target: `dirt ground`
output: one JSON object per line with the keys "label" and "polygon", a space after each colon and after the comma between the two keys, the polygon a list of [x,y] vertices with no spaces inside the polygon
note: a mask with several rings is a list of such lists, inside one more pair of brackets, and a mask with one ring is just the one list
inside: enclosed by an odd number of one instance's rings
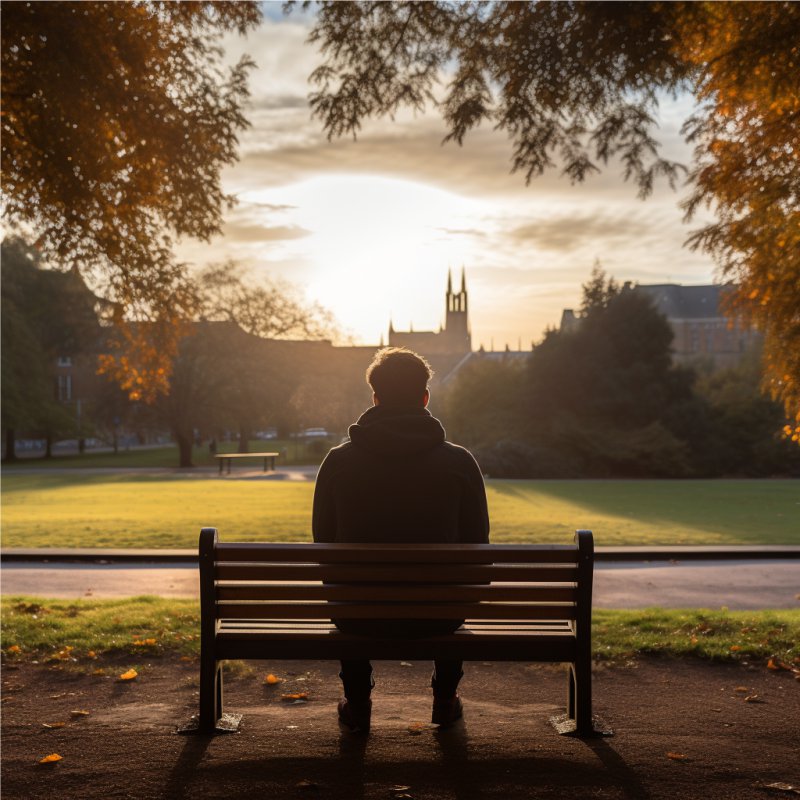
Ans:
{"label": "dirt ground", "polygon": [[[800,795],[800,685],[789,672],[771,672],[762,665],[724,665],[693,661],[644,660],[632,665],[595,670],[595,712],[616,732],[613,737],[582,741],[557,735],[547,719],[562,712],[566,678],[563,668],[517,664],[467,664],[462,685],[466,719],[446,732],[430,726],[429,664],[377,663],[372,732],[366,739],[341,731],[336,721],[335,704],[339,694],[336,665],[330,662],[271,662],[231,676],[226,681],[226,709],[245,714],[239,733],[208,738],[179,736],[174,730],[197,709],[197,663],[164,661],[138,665],[139,678],[125,684],[114,677],[130,664],[112,665],[109,677],[76,674],[44,666],[24,665],[3,669],[2,789],[3,799],[96,798],[290,798],[456,800],[479,798],[764,798]],[[270,689],[262,683],[268,669],[284,679]],[[36,763],[51,752],[64,758],[50,767]],[[308,701],[288,701],[282,695],[307,692]],[[71,717],[70,711],[89,711],[88,715]]]}

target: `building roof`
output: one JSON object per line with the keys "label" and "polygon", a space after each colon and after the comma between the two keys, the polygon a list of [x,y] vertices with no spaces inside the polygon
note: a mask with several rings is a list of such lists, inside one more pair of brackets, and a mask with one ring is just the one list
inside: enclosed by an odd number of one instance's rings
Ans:
{"label": "building roof", "polygon": [[657,284],[653,285],[639,285],[635,287],[637,291],[642,291],[648,294],[654,302],[657,309],[669,319],[713,319],[721,317],[720,301],[725,287],[718,284],[689,286],[674,284]]}

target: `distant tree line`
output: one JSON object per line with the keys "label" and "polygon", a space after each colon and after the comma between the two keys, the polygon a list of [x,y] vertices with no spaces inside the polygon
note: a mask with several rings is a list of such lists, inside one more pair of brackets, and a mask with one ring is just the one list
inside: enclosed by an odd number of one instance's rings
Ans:
{"label": "distant tree line", "polygon": [[[330,357],[330,338],[338,334],[331,316],[321,307],[303,302],[290,284],[253,282],[238,265],[229,263],[209,267],[195,276],[193,306],[197,315],[181,319],[177,348],[169,366],[166,393],[155,394],[141,389],[150,381],[129,363],[130,342],[145,361],[159,348],[160,336],[151,323],[110,324],[118,308],[91,293],[77,270],[63,271],[46,267],[36,250],[14,236],[2,242],[2,425],[6,461],[16,458],[16,441],[21,438],[45,439],[47,457],[55,440],[96,437],[116,446],[120,432],[134,433],[143,442],[150,434],[168,431],[179,447],[179,466],[192,466],[192,446],[229,434],[238,438],[240,451],[246,452],[250,438],[263,428],[276,428],[282,435],[313,425],[341,432],[366,404],[368,397],[363,379],[363,364],[344,371]],[[58,390],[59,360],[68,360],[70,377],[76,379],[68,396]]]}
{"label": "distant tree line", "polygon": [[716,371],[698,371],[672,363],[670,348],[673,335],[668,322],[644,294],[621,288],[597,269],[584,287],[580,323],[574,330],[549,330],[524,363],[476,358],[461,371],[448,388],[443,411],[449,437],[473,449],[484,472],[494,477],[533,478],[611,477],[694,477],[800,475],[800,452],[780,434],[785,421],[782,406],[760,393],[760,354],[750,353],[738,367]]}

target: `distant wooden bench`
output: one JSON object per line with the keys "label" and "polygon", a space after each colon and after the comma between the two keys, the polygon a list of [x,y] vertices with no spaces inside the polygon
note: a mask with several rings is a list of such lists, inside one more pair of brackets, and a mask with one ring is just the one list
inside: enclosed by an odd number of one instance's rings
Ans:
{"label": "distant wooden bench", "polygon": [[[223,684],[221,662],[225,659],[432,659],[436,658],[489,661],[565,662],[569,664],[566,712],[560,732],[592,735],[591,638],[593,540],[591,531],[576,531],[574,545],[279,544],[219,542],[216,529],[206,528],[200,533],[201,635],[200,709],[193,729],[201,734],[237,728],[240,715],[223,715]],[[330,619],[466,619],[464,626],[452,634],[416,639],[377,638],[341,633]]]}
{"label": "distant wooden bench", "polygon": [[214,457],[219,461],[219,475],[223,474],[223,464],[227,461],[227,474],[231,473],[231,463],[234,459],[253,458],[264,458],[263,472],[267,472],[269,466],[269,471],[274,471],[275,467],[275,460],[280,454],[277,452],[265,452],[263,453],[245,453],[219,454]]}

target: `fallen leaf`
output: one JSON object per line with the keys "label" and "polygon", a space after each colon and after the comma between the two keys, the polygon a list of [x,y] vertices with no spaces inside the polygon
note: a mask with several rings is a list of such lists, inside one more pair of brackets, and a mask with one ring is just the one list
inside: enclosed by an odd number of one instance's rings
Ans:
{"label": "fallen leaf", "polygon": [[745,697],[743,701],[750,703],[764,703],[765,701],[761,699],[758,694],[753,694]]}
{"label": "fallen leaf", "polygon": [[56,722],[52,723],[42,723],[42,727],[49,729],[55,729],[64,727],[67,724],[64,722]]}
{"label": "fallen leaf", "polygon": [[270,673],[264,678],[264,683],[269,685],[273,685],[281,682],[281,679],[274,675]]}
{"label": "fallen leaf", "polygon": [[72,710],[69,712],[71,717],[76,718],[84,717],[90,715],[90,712],[86,710]]}
{"label": "fallen leaf", "polygon": [[730,651],[735,652],[741,650],[741,647],[738,645],[733,645],[730,647]]}
{"label": "fallen leaf", "polygon": [[88,651],[87,656],[90,659],[96,659],[97,655],[95,651],[92,650]]}
{"label": "fallen leaf", "polygon": [[749,693],[751,690],[748,688],[743,686],[739,686],[734,689],[734,692],[741,693]]}
{"label": "fallen leaf", "polygon": [[315,790],[319,788],[320,785],[312,781],[306,779],[302,779],[295,784],[296,788],[305,789],[311,789]]}
{"label": "fallen leaf", "polygon": [[800,788],[788,783],[782,782],[776,782],[763,785],[763,788],[768,790],[799,794],[800,794]]}
{"label": "fallen leaf", "polygon": [[104,668],[98,668],[94,670],[93,670],[91,674],[95,676],[105,676],[106,672]]}
{"label": "fallen leaf", "polygon": [[130,681],[136,679],[138,675],[137,671],[133,669],[129,669],[129,670],[119,675],[118,679],[122,681]]}
{"label": "fallen leaf", "polygon": [[689,756],[681,753],[673,752],[667,752],[666,755],[669,759],[677,761],[686,761],[690,760]]}
{"label": "fallen leaf", "polygon": [[396,785],[392,787],[391,786],[390,791],[395,792],[401,792],[410,790],[411,786],[400,785]]}
{"label": "fallen leaf", "polygon": [[192,660],[192,658],[184,655],[180,657],[180,661],[185,662],[193,661]]}
{"label": "fallen leaf", "polygon": [[305,701],[308,699],[308,692],[299,692],[295,693],[286,694],[282,695],[282,699],[286,701],[298,701],[296,700]]}
{"label": "fallen leaf", "polygon": [[56,694],[48,696],[51,699],[59,699],[64,697],[68,695],[67,694],[66,692]]}
{"label": "fallen leaf", "polygon": [[423,722],[416,722],[410,724],[407,729],[409,734],[416,736],[420,735],[426,730],[430,729],[432,727],[428,724]]}
{"label": "fallen leaf", "polygon": [[770,658],[767,664],[767,668],[771,670],[779,670],[781,667],[773,660],[775,659]]}
{"label": "fallen leaf", "polygon": [[22,652],[20,646],[15,644],[16,645],[11,645],[7,650],[8,653],[18,653]]}
{"label": "fallen leaf", "polygon": [[44,758],[40,759],[39,764],[53,764],[63,759],[63,757],[56,753],[54,753],[44,757]]}
{"label": "fallen leaf", "polygon": [[400,666],[407,667],[413,667],[413,664],[409,662],[404,661],[400,661]]}

